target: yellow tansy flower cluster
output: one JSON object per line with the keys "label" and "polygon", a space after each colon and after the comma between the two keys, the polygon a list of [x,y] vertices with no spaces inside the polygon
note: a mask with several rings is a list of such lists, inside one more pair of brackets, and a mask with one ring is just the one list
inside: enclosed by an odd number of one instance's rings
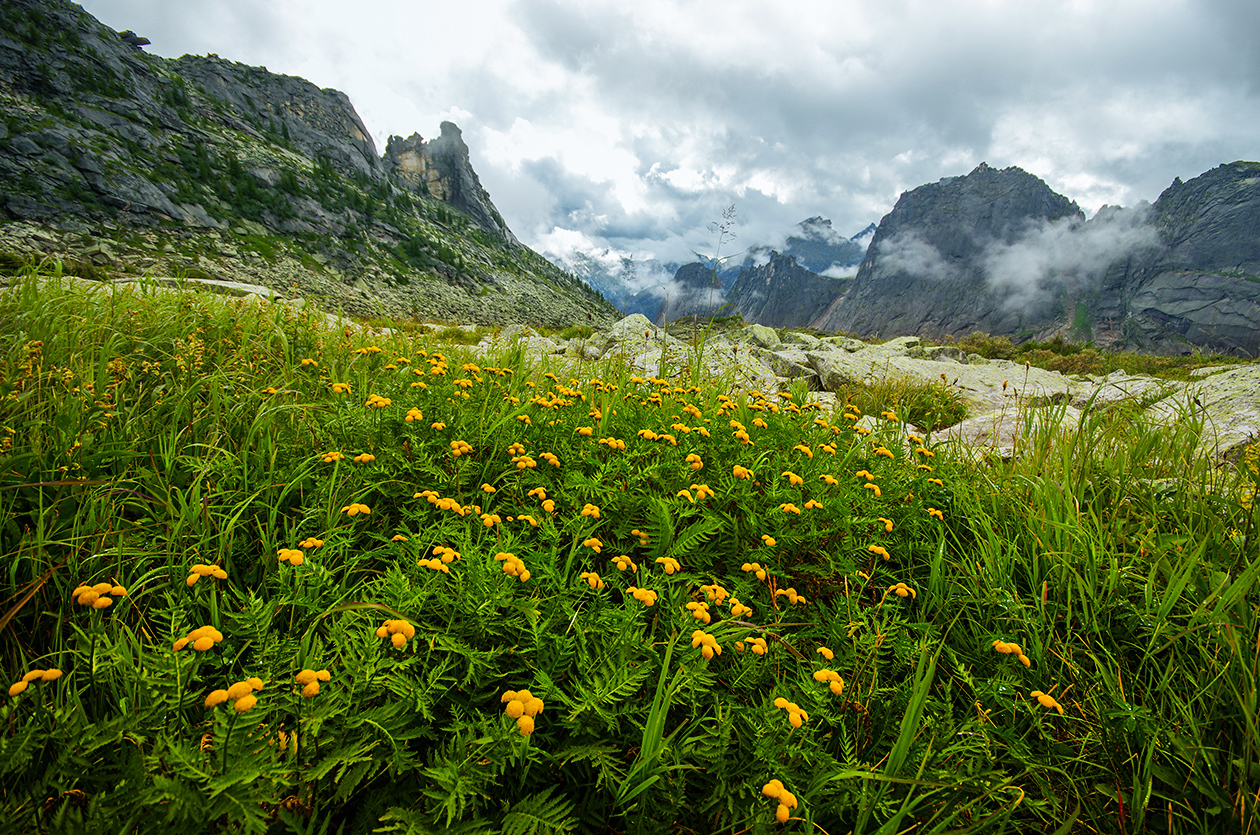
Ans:
{"label": "yellow tansy flower cluster", "polygon": [[579,578],[587,583],[594,590],[601,590],[605,587],[605,583],[597,572],[582,572]]}
{"label": "yellow tansy flower cluster", "polygon": [[702,656],[707,660],[711,660],[716,655],[721,655],[722,649],[714,636],[698,629],[692,632],[692,648],[700,648]]}
{"label": "yellow tansy flower cluster", "polygon": [[399,649],[403,648],[408,640],[415,636],[415,628],[408,621],[400,619],[386,619],[382,626],[378,627],[375,633],[378,638],[388,638],[394,647]]}
{"label": "yellow tansy flower cluster", "polygon": [[767,653],[768,649],[767,643],[764,638],[756,637],[735,642],[735,646],[737,650],[742,651],[746,649],[751,650],[755,655],[763,656]]}
{"label": "yellow tansy flower cluster", "polygon": [[194,564],[189,568],[190,574],[185,580],[186,585],[190,587],[194,585],[203,577],[210,577],[213,579],[226,580],[228,575],[224,569],[217,565],[199,564]]}
{"label": "yellow tansy flower cluster", "polygon": [[515,691],[507,690],[501,697],[501,702],[505,704],[505,715],[516,720],[520,734],[524,736],[530,735],[535,729],[534,717],[541,713],[544,709],[544,704],[542,700],[532,695],[528,690]]}
{"label": "yellow tansy flower cluster", "polygon": [[531,575],[522,560],[511,553],[505,552],[500,552],[495,555],[494,559],[503,563],[503,569],[504,573],[517,577],[522,582],[529,580]]}
{"label": "yellow tansy flower cluster", "polygon": [[369,506],[359,503],[351,503],[350,505],[344,506],[340,511],[351,517],[361,514],[368,515],[371,511]]}
{"label": "yellow tansy flower cluster", "polygon": [[24,674],[22,678],[11,686],[8,691],[9,697],[15,697],[26,691],[32,681],[54,681],[61,677],[63,673],[59,668],[41,669],[35,668]]}
{"label": "yellow tansy flower cluster", "polygon": [[219,689],[212,691],[207,697],[204,704],[208,708],[213,708],[227,701],[233,702],[232,708],[238,713],[244,713],[256,705],[257,701],[254,691],[259,690],[263,687],[263,682],[257,677],[250,678],[233,684],[225,690]]}
{"label": "yellow tansy flower cluster", "polygon": [[596,519],[600,518],[601,514],[599,507],[593,504],[586,503],[580,513],[581,516],[590,517]]}
{"label": "yellow tansy flower cluster", "polygon": [[114,602],[113,598],[125,596],[127,592],[123,586],[107,582],[102,582],[89,586],[83,583],[72,591],[71,595],[75,602],[84,606],[90,606],[95,609],[103,609],[109,607]]}
{"label": "yellow tansy flower cluster", "polygon": [[802,595],[798,594],[794,587],[790,587],[785,589],[780,589],[775,592],[775,596],[786,596],[791,604],[795,605],[808,603],[808,600]]}
{"label": "yellow tansy flower cluster", "polygon": [[310,669],[302,669],[295,677],[295,682],[303,687],[301,694],[303,698],[312,698],[320,692],[320,682],[329,682],[331,677],[327,669],[317,671]]}
{"label": "yellow tansy flower cluster", "polygon": [[798,807],[798,801],[795,795],[786,789],[781,781],[772,778],[762,789],[762,794],[778,801],[776,812],[776,820],[781,823],[786,823],[790,817],[790,810]]}
{"label": "yellow tansy flower cluster", "polygon": [[195,651],[200,652],[208,651],[216,644],[223,640],[223,634],[212,626],[208,625],[191,630],[185,637],[173,642],[173,650],[177,652],[190,644]]}
{"label": "yellow tansy flower cluster", "polygon": [[452,456],[457,458],[463,455],[471,454],[473,452],[473,448],[467,442],[460,440],[455,440],[450,442],[450,447],[452,451]]}
{"label": "yellow tansy flower cluster", "polygon": [[867,550],[871,553],[881,557],[886,560],[890,560],[890,554],[886,549],[878,545],[870,545]]}
{"label": "yellow tansy flower cluster", "polygon": [[365,404],[365,406],[378,409],[387,407],[392,404],[392,399],[375,394],[371,394]]}
{"label": "yellow tansy flower cluster", "polygon": [[767,577],[767,571],[760,563],[753,562],[749,563],[745,563],[741,565],[741,570],[745,572],[754,572],[758,580],[765,581]]}
{"label": "yellow tansy flower cluster", "polygon": [[1009,642],[1004,642],[999,639],[992,642],[992,647],[998,652],[1004,654],[1012,654],[1016,656],[1020,662],[1026,667],[1031,667],[1031,660],[1023,653],[1022,649],[1017,643]]}
{"label": "yellow tansy flower cluster", "polygon": [[711,620],[711,616],[709,612],[707,603],[693,601],[687,603],[685,608],[689,610],[694,618],[702,622],[706,625],[710,624]]}
{"label": "yellow tansy flower cluster", "polygon": [[774,700],[774,707],[788,711],[789,721],[793,728],[798,729],[802,727],[803,723],[809,721],[810,718],[807,712],[800,708],[797,704],[782,697],[779,697]]}
{"label": "yellow tansy flower cluster", "polygon": [[1064,710],[1061,704],[1056,701],[1052,696],[1039,690],[1034,690],[1030,692],[1030,697],[1036,698],[1041,705],[1048,709],[1053,709],[1057,711],[1060,716],[1064,715]]}
{"label": "yellow tansy flower cluster", "polygon": [[288,563],[294,566],[299,566],[303,564],[304,560],[304,555],[302,551],[298,549],[279,549],[276,554],[280,563]]}
{"label": "yellow tansy flower cluster", "polygon": [[309,537],[299,543],[299,547],[303,549],[309,549],[319,547],[323,545],[325,541],[313,537]]}
{"label": "yellow tansy flower cluster", "polygon": [[680,564],[676,559],[669,557],[658,557],[654,562],[662,565],[667,575],[672,575],[681,570]]}
{"label": "yellow tansy flower cluster", "polygon": [[749,480],[753,478],[753,472],[750,470],[740,465],[733,465],[733,473],[734,477],[745,480]]}
{"label": "yellow tansy flower cluster", "polygon": [[637,565],[626,555],[619,555],[612,558],[612,560],[620,572],[628,569],[632,571],[637,571]]}
{"label": "yellow tansy flower cluster", "polygon": [[648,607],[653,606],[657,602],[658,596],[656,592],[646,589],[641,589],[634,586],[629,586],[626,591],[643,605]]}
{"label": "yellow tansy flower cluster", "polygon": [[885,593],[885,596],[891,593],[903,598],[908,596],[912,598],[917,598],[917,594],[915,590],[903,582],[899,582],[889,586]]}
{"label": "yellow tansy flower cluster", "polygon": [[833,670],[824,668],[818,670],[813,673],[813,677],[816,681],[829,683],[829,687],[832,693],[836,695],[841,695],[844,688],[844,680]]}

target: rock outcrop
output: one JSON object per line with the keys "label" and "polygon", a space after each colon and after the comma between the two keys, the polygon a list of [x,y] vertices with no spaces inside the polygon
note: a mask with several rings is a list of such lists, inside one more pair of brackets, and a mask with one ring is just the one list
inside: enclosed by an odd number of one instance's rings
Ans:
{"label": "rock outcrop", "polygon": [[1093,337],[1098,343],[1165,354],[1184,354],[1199,350],[1260,358],[1260,162],[1238,162],[1220,166],[1187,182],[1176,181],[1159,196],[1148,217],[1158,236],[1154,245],[1110,264],[1103,276],[1093,316]]}
{"label": "rock outcrop", "polygon": [[745,321],[766,325],[775,328],[795,328],[804,327],[817,318],[842,294],[850,281],[821,276],[799,265],[794,257],[772,253],[769,261],[762,265],[743,271],[726,291],[725,300],[729,309],[740,314]]}
{"label": "rock outcrop", "polygon": [[938,336],[983,331],[999,335],[1032,332],[1053,320],[1053,310],[1012,302],[1013,293],[991,289],[983,258],[992,244],[1013,244],[1038,223],[1083,216],[1078,206],[1050,189],[1044,182],[1018,168],[994,169],[982,164],[966,176],[944,179],[903,194],[891,212],[882,219],[849,291],[812,322],[815,329],[871,335],[901,335]]}
{"label": "rock outcrop", "polygon": [[965,177],[951,178],[907,192],[881,222],[857,276],[847,292],[811,323],[817,329],[877,336],[961,336],[976,330],[1021,340],[1059,335],[1104,346],[1168,354],[1204,351],[1260,357],[1260,175],[1259,163],[1238,162],[1221,166],[1186,183],[1176,182],[1153,204],[1126,210],[1106,206],[1087,222],[1076,205],[1017,167],[998,171],[983,164]]}
{"label": "rock outcrop", "polygon": [[1124,399],[1159,424],[1190,418],[1203,421],[1200,449],[1223,459],[1235,459],[1245,445],[1260,438],[1260,362],[1204,368],[1193,382],[1175,382],[1117,372],[1104,376],[1067,375],[1010,361],[985,359],[948,346],[928,346],[912,335],[873,345],[847,337],[819,337],[754,325],[711,334],[700,348],[673,338],[638,314],[588,338],[558,339],[517,332],[484,341],[483,350],[500,350],[506,341],[529,338],[521,345],[535,355],[562,356],[577,362],[624,357],[638,373],[682,373],[698,363],[704,370],[745,390],[778,391],[797,381],[809,387],[809,399],[828,408],[844,404],[836,396],[862,385],[890,379],[947,386],[966,403],[969,417],[940,433],[947,440],[975,448],[989,448],[1004,456],[1014,455],[1027,432],[1038,420],[1058,421],[1067,432],[1086,410],[1108,407]]}
{"label": "rock outcrop", "polygon": [[271,282],[283,296],[299,285],[326,308],[364,314],[496,322],[519,320],[554,326],[616,321],[616,311],[599,294],[517,242],[481,185],[458,127],[444,122],[437,140],[399,140],[380,158],[368,131],[345,94],[210,55],[171,60],[148,54],[141,35],[114,32],[68,0],[9,0],[0,6],[0,244],[9,260],[69,259],[114,273],[146,270],[159,277],[180,274],[227,281]]}
{"label": "rock outcrop", "polygon": [[418,193],[430,195],[446,202],[468,215],[476,225],[515,243],[516,239],[493,204],[472,167],[468,148],[462,138],[462,131],[453,123],[445,121],[440,124],[440,137],[426,143],[418,133],[408,138],[390,137],[384,157],[385,169]]}

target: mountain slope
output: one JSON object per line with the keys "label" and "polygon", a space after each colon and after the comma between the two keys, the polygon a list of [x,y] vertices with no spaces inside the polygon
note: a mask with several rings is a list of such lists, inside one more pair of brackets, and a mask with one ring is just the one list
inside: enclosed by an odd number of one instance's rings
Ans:
{"label": "mountain slope", "polygon": [[391,138],[382,157],[345,94],[213,56],[166,59],[143,52],[143,38],[117,33],[66,0],[9,0],[0,9],[0,219],[0,246],[14,261],[50,253],[96,269],[251,281],[289,295],[296,289],[327,307],[365,315],[411,316],[492,323],[523,321],[555,326],[615,319],[616,311],[597,293],[517,242],[480,184],[457,126],[444,122],[437,140]]}

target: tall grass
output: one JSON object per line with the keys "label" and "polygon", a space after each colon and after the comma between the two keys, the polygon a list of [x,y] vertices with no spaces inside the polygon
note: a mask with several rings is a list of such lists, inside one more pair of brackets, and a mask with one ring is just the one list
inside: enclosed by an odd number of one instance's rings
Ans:
{"label": "tall grass", "polygon": [[5,825],[15,831],[466,832],[823,832],[1248,831],[1255,823],[1260,757],[1256,749],[1258,606],[1254,457],[1231,473],[1194,454],[1201,427],[1190,418],[1165,428],[1088,411],[1072,431],[1034,434],[1013,462],[984,464],[910,438],[892,410],[866,435],[856,407],[826,415],[791,395],[634,376],[616,361],[560,367],[510,351],[488,357],[402,331],[385,338],[322,329],[322,319],[277,306],[136,288],[95,289],[34,276],[0,295],[0,546],[6,595],[0,610],[0,663],[14,688],[0,707],[0,789]]}

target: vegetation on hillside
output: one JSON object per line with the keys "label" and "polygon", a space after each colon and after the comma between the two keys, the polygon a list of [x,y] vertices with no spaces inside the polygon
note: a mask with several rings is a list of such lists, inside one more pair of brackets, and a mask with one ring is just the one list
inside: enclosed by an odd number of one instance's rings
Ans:
{"label": "vegetation on hillside", "polygon": [[322,327],[323,319],[284,307],[134,286],[98,289],[31,277],[0,295],[0,550],[5,568],[0,661],[9,695],[0,697],[0,795],[8,828],[23,832],[891,832],[1245,831],[1256,825],[1258,652],[1257,447],[1234,473],[1194,454],[1201,427],[1191,413],[1171,427],[1088,413],[1070,432],[1048,422],[1010,462],[975,462],[908,433],[891,400],[824,412],[785,392],[734,391],[727,381],[635,377],[615,361],[551,367],[510,350],[492,357],[401,329],[387,339]]}

